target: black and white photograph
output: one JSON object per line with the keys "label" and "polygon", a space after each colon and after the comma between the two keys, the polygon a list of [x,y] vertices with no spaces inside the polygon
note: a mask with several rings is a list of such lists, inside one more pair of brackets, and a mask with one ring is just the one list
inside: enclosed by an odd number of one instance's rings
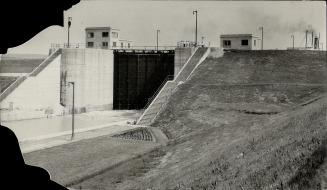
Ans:
{"label": "black and white photograph", "polygon": [[0,189],[9,190],[39,189],[44,190],[327,190],[327,9],[325,1],[291,1],[153,0],[60,0],[56,1],[10,1],[1,3],[0,68]]}

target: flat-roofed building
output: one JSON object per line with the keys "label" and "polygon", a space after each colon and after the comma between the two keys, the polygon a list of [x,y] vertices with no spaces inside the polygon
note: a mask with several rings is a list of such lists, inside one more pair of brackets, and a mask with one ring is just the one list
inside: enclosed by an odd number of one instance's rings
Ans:
{"label": "flat-roofed building", "polygon": [[132,42],[131,40],[119,39],[116,46],[112,48],[115,49],[128,49],[132,48]]}
{"label": "flat-roofed building", "polygon": [[256,50],[261,49],[261,40],[257,37],[251,34],[223,34],[225,35],[220,35],[220,44],[223,49],[229,49],[248,50]]}
{"label": "flat-roofed building", "polygon": [[89,27],[85,29],[86,35],[86,48],[94,48],[111,49],[124,48],[128,48],[132,46],[132,41],[126,40],[121,40],[120,37],[120,30],[111,28],[112,27]]}

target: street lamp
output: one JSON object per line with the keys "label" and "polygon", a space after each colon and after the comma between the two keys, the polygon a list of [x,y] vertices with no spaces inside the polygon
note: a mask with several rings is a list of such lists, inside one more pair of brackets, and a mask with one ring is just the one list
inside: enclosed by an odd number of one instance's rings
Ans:
{"label": "street lamp", "polygon": [[70,46],[70,29],[72,18],[73,17],[68,17],[68,45],[67,43],[69,49]]}
{"label": "street lamp", "polygon": [[195,46],[197,46],[197,16],[198,12],[199,11],[195,10],[193,12],[193,16],[195,13],[196,18],[196,22],[195,31]]}
{"label": "street lamp", "polygon": [[201,38],[202,40],[201,44],[202,44],[203,47],[204,45],[204,38],[206,37],[202,36]]}
{"label": "street lamp", "polygon": [[263,26],[262,26],[258,28],[260,29],[258,30],[261,30],[261,50],[263,50]]}
{"label": "street lamp", "polygon": [[68,84],[71,84],[73,88],[72,104],[72,131],[71,140],[73,140],[74,136],[74,119],[75,111],[75,107],[74,103],[75,105],[75,99],[74,101],[75,97],[75,92],[73,91],[75,91],[74,87],[75,83],[73,82],[68,82]]}
{"label": "street lamp", "polygon": [[294,35],[291,35],[291,37],[293,41],[293,51],[294,49]]}
{"label": "street lamp", "polygon": [[156,47],[158,52],[158,36],[160,31],[161,30],[157,29],[157,46]]}

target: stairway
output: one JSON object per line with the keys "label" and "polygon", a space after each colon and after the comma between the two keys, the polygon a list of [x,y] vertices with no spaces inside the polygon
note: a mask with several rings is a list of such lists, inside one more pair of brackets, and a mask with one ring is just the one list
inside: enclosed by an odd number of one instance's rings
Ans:
{"label": "stairway", "polygon": [[37,76],[40,72],[52,62],[57,56],[61,54],[61,49],[58,49],[48,57],[37,67],[28,75],[27,76],[23,76],[19,77],[5,89],[1,91],[3,92],[0,95],[0,102],[3,100],[11,93],[23,82],[28,78],[26,77],[33,77]]}
{"label": "stairway", "polygon": [[208,48],[206,48],[200,47],[202,48],[198,48],[197,50],[189,61],[185,65],[178,74],[175,79],[175,83],[176,81],[177,83],[181,81],[185,82],[193,70],[199,62],[200,60],[206,52]]}
{"label": "stairway", "polygon": [[201,60],[205,55],[208,50],[208,48],[200,47],[195,52],[189,60],[180,71],[177,75],[173,81],[168,81],[160,91],[156,97],[142,115],[139,119],[137,123],[139,125],[144,125],[149,126],[154,120],[159,113],[166,104],[172,93],[175,89],[176,88],[178,83],[181,82],[185,82]]}
{"label": "stairway", "polygon": [[145,111],[138,121],[137,124],[140,125],[150,125],[157,115],[162,108],[168,100],[169,99],[171,94],[175,88],[176,87],[176,83],[171,81],[168,81],[164,86],[150,105]]}
{"label": "stairway", "polygon": [[55,51],[48,57],[36,68],[28,75],[30,76],[36,76],[45,68],[59,55],[63,52],[62,51],[61,49],[58,49]]}

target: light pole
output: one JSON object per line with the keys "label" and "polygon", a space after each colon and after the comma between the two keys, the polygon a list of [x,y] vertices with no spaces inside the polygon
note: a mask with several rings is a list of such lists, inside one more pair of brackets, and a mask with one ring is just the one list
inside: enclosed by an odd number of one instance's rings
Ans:
{"label": "light pole", "polygon": [[69,49],[70,46],[70,29],[72,18],[73,17],[68,17],[68,45],[67,43]]}
{"label": "light pole", "polygon": [[258,30],[261,30],[261,50],[263,50],[263,26],[262,26],[258,28],[260,29]]}
{"label": "light pole", "polygon": [[156,46],[158,52],[158,38],[160,30],[158,28],[157,30],[157,45]]}
{"label": "light pole", "polygon": [[72,103],[72,131],[71,140],[73,140],[74,136],[74,119],[75,111],[75,107],[74,103],[75,105],[75,99],[74,101],[75,97],[75,93],[74,90],[75,92],[74,87],[75,83],[74,82],[70,82],[67,84],[71,84],[73,88]]}
{"label": "light pole", "polygon": [[294,49],[294,35],[291,35],[291,37],[293,41],[293,51]]}
{"label": "light pole", "polygon": [[196,18],[196,22],[195,31],[195,46],[197,46],[197,16],[198,12],[199,11],[195,10],[193,12],[193,16],[195,13]]}

